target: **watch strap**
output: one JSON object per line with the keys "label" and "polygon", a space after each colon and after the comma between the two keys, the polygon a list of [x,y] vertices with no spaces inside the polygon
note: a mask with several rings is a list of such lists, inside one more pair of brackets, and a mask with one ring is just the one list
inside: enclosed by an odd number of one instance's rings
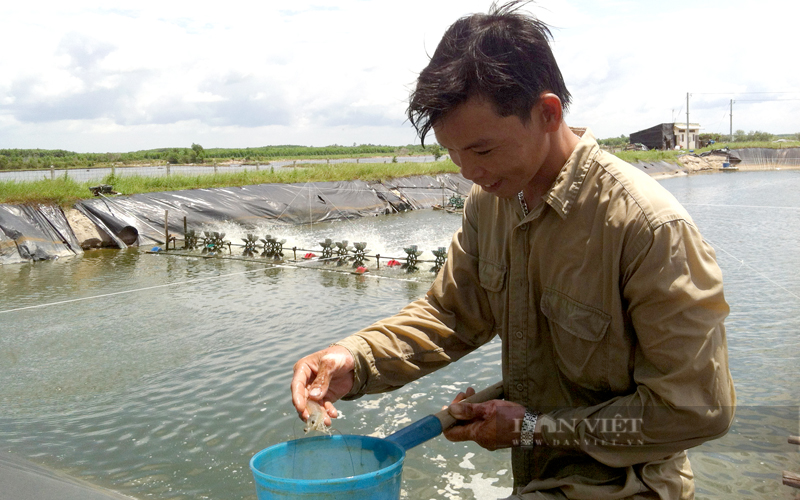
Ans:
{"label": "watch strap", "polygon": [[532,410],[526,408],[521,427],[520,438],[520,445],[524,447],[533,447],[535,440],[535,434],[536,424],[540,415],[542,415],[539,412]]}

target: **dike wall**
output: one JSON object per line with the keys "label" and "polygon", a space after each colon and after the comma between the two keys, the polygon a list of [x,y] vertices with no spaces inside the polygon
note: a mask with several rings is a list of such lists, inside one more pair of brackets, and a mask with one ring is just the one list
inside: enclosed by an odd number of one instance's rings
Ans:
{"label": "dike wall", "polygon": [[785,148],[779,149],[757,148],[748,148],[739,150],[731,151],[740,161],[740,165],[758,167],[762,166],[773,167],[779,167],[783,166],[792,167],[796,167],[800,166],[800,148]]}
{"label": "dike wall", "polygon": [[85,250],[102,247],[124,248],[134,245],[164,244],[164,212],[169,212],[168,225],[170,235],[184,235],[184,216],[190,229],[222,222],[235,222],[245,227],[264,220],[274,220],[290,224],[303,224],[379,215],[412,210],[430,208],[456,195],[466,197],[473,184],[458,174],[441,174],[434,176],[416,176],[380,182],[348,181],[290,184],[266,184],[240,187],[188,190],[120,196],[100,196],[78,202],[74,208],[66,211],[54,206],[0,205],[0,265],[53,259],[80,254]]}

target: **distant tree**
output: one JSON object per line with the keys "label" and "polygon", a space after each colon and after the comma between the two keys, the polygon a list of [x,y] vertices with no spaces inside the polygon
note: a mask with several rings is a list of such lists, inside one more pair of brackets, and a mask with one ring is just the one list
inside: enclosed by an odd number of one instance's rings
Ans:
{"label": "distant tree", "polygon": [[629,143],[629,136],[625,136],[624,134],[617,137],[603,139],[599,141],[608,145],[621,145]]}
{"label": "distant tree", "polygon": [[794,134],[794,139],[800,141],[800,132]]}
{"label": "distant tree", "polygon": [[181,151],[177,148],[173,148],[172,150],[167,152],[165,158],[166,161],[171,164],[177,164],[181,163],[182,157]]}
{"label": "distant tree", "polygon": [[700,144],[704,147],[708,145],[713,141],[716,143],[723,141],[723,135],[719,133],[704,133],[699,135]]}
{"label": "distant tree", "polygon": [[435,161],[437,161],[443,156],[442,149],[440,145],[436,143],[426,146],[426,150],[428,150],[434,157]]}
{"label": "distant tree", "polygon": [[767,132],[759,131],[751,131],[748,133],[746,133],[742,130],[737,130],[734,134],[734,142],[767,142],[772,141],[775,137],[775,135]]}
{"label": "distant tree", "polygon": [[755,141],[764,142],[773,141],[774,135],[767,132],[759,131],[751,131],[748,135],[748,141]]}
{"label": "distant tree", "polygon": [[203,147],[201,145],[193,143],[191,147],[192,152],[190,154],[190,163],[202,163],[205,156],[205,152]]}
{"label": "distant tree", "polygon": [[620,147],[629,144],[629,137],[623,134],[618,137],[609,138],[603,139],[599,139],[598,142],[601,145],[609,147]]}

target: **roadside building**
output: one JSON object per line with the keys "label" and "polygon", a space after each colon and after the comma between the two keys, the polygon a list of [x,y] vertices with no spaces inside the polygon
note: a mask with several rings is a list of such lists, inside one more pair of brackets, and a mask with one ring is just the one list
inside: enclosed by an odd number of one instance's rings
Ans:
{"label": "roadside building", "polygon": [[634,144],[639,143],[644,145],[651,149],[657,149],[662,150],[679,148],[682,149],[694,149],[699,147],[699,135],[700,125],[695,123],[690,123],[688,133],[688,145],[687,142],[687,128],[686,123],[664,123],[630,134],[630,143]]}

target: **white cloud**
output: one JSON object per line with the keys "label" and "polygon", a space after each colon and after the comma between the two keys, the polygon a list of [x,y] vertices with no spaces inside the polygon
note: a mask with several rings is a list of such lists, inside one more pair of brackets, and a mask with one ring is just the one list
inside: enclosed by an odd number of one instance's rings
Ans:
{"label": "white cloud", "polygon": [[[314,145],[364,143],[404,144],[416,140],[404,114],[409,88],[448,25],[462,15],[486,10],[489,0],[406,1],[402,6],[377,0],[311,0],[215,3],[132,1],[114,3],[77,1],[0,6],[0,45],[15,48],[0,53],[0,148],[57,148],[81,151],[121,151],[202,143],[206,147],[239,147],[286,143]],[[729,100],[734,97],[734,128],[795,133],[800,101],[785,101],[782,105],[745,101],[749,97],[800,99],[800,95],[752,94],[718,94],[724,92],[789,91],[800,88],[800,72],[790,60],[792,17],[781,10],[787,4],[772,0],[760,1],[758,10],[740,0],[702,3],[681,1],[643,6],[637,2],[543,0],[529,8],[553,26],[554,49],[574,100],[568,120],[571,125],[591,127],[600,137],[617,136],[685,116],[685,92],[691,92],[692,121],[700,121],[707,131],[727,131]]]}

